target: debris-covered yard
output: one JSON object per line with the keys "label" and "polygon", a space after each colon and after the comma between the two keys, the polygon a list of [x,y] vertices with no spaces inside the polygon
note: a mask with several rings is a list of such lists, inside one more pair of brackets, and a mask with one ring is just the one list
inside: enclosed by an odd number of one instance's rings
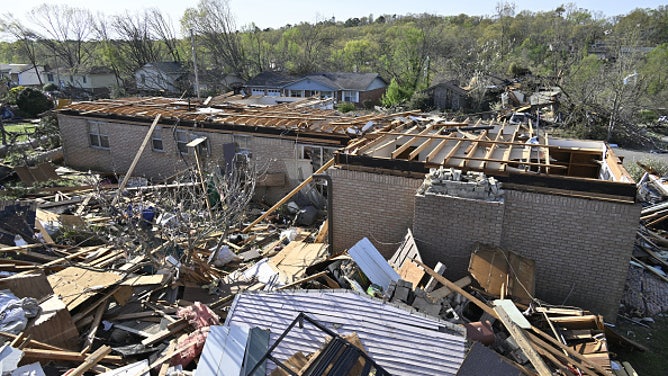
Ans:
{"label": "debris-covered yard", "polygon": [[[317,118],[336,124],[335,140],[348,132],[350,152],[325,161],[325,149],[315,149],[326,136],[311,133],[308,158],[300,167],[301,179],[278,200],[264,201],[261,188],[272,163],[259,163],[248,153],[229,153],[213,163],[206,160],[215,144],[205,144],[206,137],[191,137],[186,144],[189,167],[156,182],[133,173],[159,122],[160,115],[142,113],[140,104],[122,104],[125,112],[154,121],[123,174],[76,170],[46,161],[8,168],[2,182],[19,181],[32,189],[21,191],[20,197],[0,203],[0,335],[7,340],[0,353],[3,374],[20,375],[175,375],[179,374],[222,375],[634,375],[633,366],[616,355],[615,347],[644,352],[646,348],[596,311],[545,299],[540,293],[542,260],[480,239],[467,249],[461,278],[447,278],[455,262],[446,256],[433,263],[423,250],[444,244],[424,244],[408,226],[403,228],[399,242],[378,247],[378,239],[359,235],[350,246],[337,250],[332,239],[337,187],[326,172],[336,164],[377,172],[394,164],[415,170],[420,151],[429,155],[425,163],[442,152],[442,163],[421,176],[427,182],[414,191],[424,200],[427,195],[503,205],[505,189],[516,189],[522,182],[504,183],[461,161],[468,160],[502,173],[512,164],[514,173],[534,176],[578,167],[587,174],[607,159],[560,165],[560,147],[512,139],[525,129],[468,122],[457,123],[420,128],[421,115],[369,116],[360,121],[315,109],[300,122],[292,107],[290,130],[276,136],[273,128],[287,126],[280,122],[270,124],[276,145],[302,128],[310,133],[308,122]],[[618,320],[649,327],[668,306],[668,239],[664,223],[668,216],[668,188],[660,177],[649,171],[638,184],[638,201],[642,206],[636,242],[630,262]],[[221,115],[230,108],[192,110],[189,102],[182,114],[204,117],[194,123]],[[274,108],[274,115],[236,114],[236,118],[273,119],[289,110]],[[383,220],[359,209],[358,218],[348,217],[345,221]],[[103,145],[105,135],[96,119],[95,146]],[[74,109],[101,112],[93,103]],[[383,163],[362,166],[380,155]],[[452,157],[467,172],[449,165]],[[289,182],[291,166],[281,172]],[[318,123],[320,130],[334,129]]]}

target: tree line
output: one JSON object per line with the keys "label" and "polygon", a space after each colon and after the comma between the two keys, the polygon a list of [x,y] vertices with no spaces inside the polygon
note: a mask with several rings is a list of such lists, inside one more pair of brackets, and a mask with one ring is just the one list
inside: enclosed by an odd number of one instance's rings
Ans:
{"label": "tree line", "polygon": [[668,6],[660,6],[655,9],[635,9],[631,13],[606,18],[570,3],[549,11],[518,10],[512,2],[499,2],[488,16],[414,14],[404,15],[371,15],[339,21],[333,19],[260,30],[255,24],[237,26],[227,0],[201,0],[196,6],[186,10],[180,21],[182,38],[158,8],[112,16],[94,14],[88,10],[55,5],[41,5],[30,13],[31,27],[9,14],[0,19],[0,30],[12,36],[14,41],[0,43],[0,61],[50,65],[75,71],[95,66],[107,67],[115,73],[119,83],[118,95],[131,93],[135,71],[146,63],[157,61],[178,61],[191,65],[193,49],[196,54],[200,75],[212,92],[224,90],[218,79],[228,73],[247,79],[264,70],[280,70],[295,74],[332,71],[378,72],[391,84],[392,93],[387,98],[391,103],[410,103],[420,91],[439,81],[454,80],[462,86],[483,89],[499,78],[510,79],[531,76],[536,87],[561,87],[568,110],[563,121],[568,124],[597,123],[610,138],[619,124],[628,124],[665,110],[668,91]]}

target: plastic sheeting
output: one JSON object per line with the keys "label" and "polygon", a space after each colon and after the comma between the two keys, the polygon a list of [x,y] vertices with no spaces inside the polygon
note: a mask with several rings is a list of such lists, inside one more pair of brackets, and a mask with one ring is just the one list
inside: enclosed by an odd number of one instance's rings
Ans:
{"label": "plastic sheeting", "polygon": [[32,298],[24,298],[20,299],[13,294],[10,290],[0,290],[0,331],[15,334],[21,333],[26,327],[29,318],[37,316],[40,312],[40,308],[36,299]]}

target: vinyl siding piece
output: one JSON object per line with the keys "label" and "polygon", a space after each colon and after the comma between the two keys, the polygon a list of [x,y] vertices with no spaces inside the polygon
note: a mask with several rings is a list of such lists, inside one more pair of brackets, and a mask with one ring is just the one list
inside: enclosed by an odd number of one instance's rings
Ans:
{"label": "vinyl siding piece", "polygon": [[[342,335],[357,333],[365,349],[371,358],[393,375],[455,375],[464,357],[466,339],[461,327],[423,314],[347,290],[302,290],[275,292],[250,292],[237,295],[224,325],[244,325],[271,330],[270,347],[301,311],[328,328]],[[325,342],[325,334],[306,322],[303,329],[295,327],[271,354],[283,361],[298,351],[308,354],[317,350]],[[271,361],[266,366],[270,370],[276,367]]]}
{"label": "vinyl siding piece", "polygon": [[360,268],[364,274],[368,277],[370,281],[386,290],[392,281],[396,282],[400,277],[397,272],[393,269],[369,240],[365,237],[359,241],[352,247],[348,251],[349,254]]}

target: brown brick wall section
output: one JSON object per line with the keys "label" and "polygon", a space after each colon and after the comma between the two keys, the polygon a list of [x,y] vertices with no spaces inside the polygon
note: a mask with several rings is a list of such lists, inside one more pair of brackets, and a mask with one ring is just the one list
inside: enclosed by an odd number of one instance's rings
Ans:
{"label": "brown brick wall section", "polygon": [[567,304],[584,307],[605,316],[606,320],[614,321],[625,281],[641,210],[640,205],[510,190],[506,190],[503,203],[482,201],[434,195],[415,195],[422,180],[333,168],[327,171],[333,178],[335,251],[348,248],[363,237],[368,237],[387,258],[392,254],[401,240],[407,227],[411,227],[424,260],[432,266],[439,260],[449,267],[445,274],[452,279],[466,275],[472,245],[476,242],[495,244],[534,260],[536,264],[536,296],[552,304]]}
{"label": "brown brick wall section", "polygon": [[[89,119],[59,114],[59,121],[63,142],[65,163],[73,168],[122,174],[127,171],[149,128],[148,123],[131,123],[119,121]],[[149,142],[135,169],[134,175],[156,179],[168,177],[195,164],[194,155],[179,155],[172,131],[172,127],[168,125],[161,125],[161,129],[164,151],[153,151]],[[278,172],[286,172],[286,164],[295,158],[295,145],[294,141],[260,137],[251,137],[250,148],[257,166],[261,171]],[[233,134],[204,132],[200,129],[179,128],[209,137],[210,155],[207,159],[209,163],[216,163],[223,160],[223,144],[233,142]],[[88,127],[89,121],[99,121],[108,126],[109,150],[94,148],[89,145]],[[290,189],[278,189],[283,192]],[[297,185],[296,181],[290,184]]]}
{"label": "brown brick wall section", "polygon": [[419,248],[423,261],[429,265],[433,266],[439,261],[447,265],[446,276],[452,281],[468,275],[467,269],[471,250],[475,242],[480,242],[497,245],[501,243],[504,213],[504,204],[500,202],[478,200],[431,194],[415,195],[415,205],[413,233]]}
{"label": "brown brick wall section", "polygon": [[641,210],[639,205],[518,191],[507,190],[505,196],[505,207],[502,247],[513,250],[536,261],[536,295],[553,304],[566,304],[584,307],[604,315],[607,320],[614,321],[623,290]]}
{"label": "brown brick wall section", "polygon": [[412,227],[414,207],[414,196],[417,189],[422,183],[423,179],[416,179],[334,168],[330,168],[327,172],[332,178],[334,206],[333,214],[334,218],[334,250],[338,251],[348,248],[364,237],[368,237],[385,257],[391,256],[405,235],[408,228]]}

